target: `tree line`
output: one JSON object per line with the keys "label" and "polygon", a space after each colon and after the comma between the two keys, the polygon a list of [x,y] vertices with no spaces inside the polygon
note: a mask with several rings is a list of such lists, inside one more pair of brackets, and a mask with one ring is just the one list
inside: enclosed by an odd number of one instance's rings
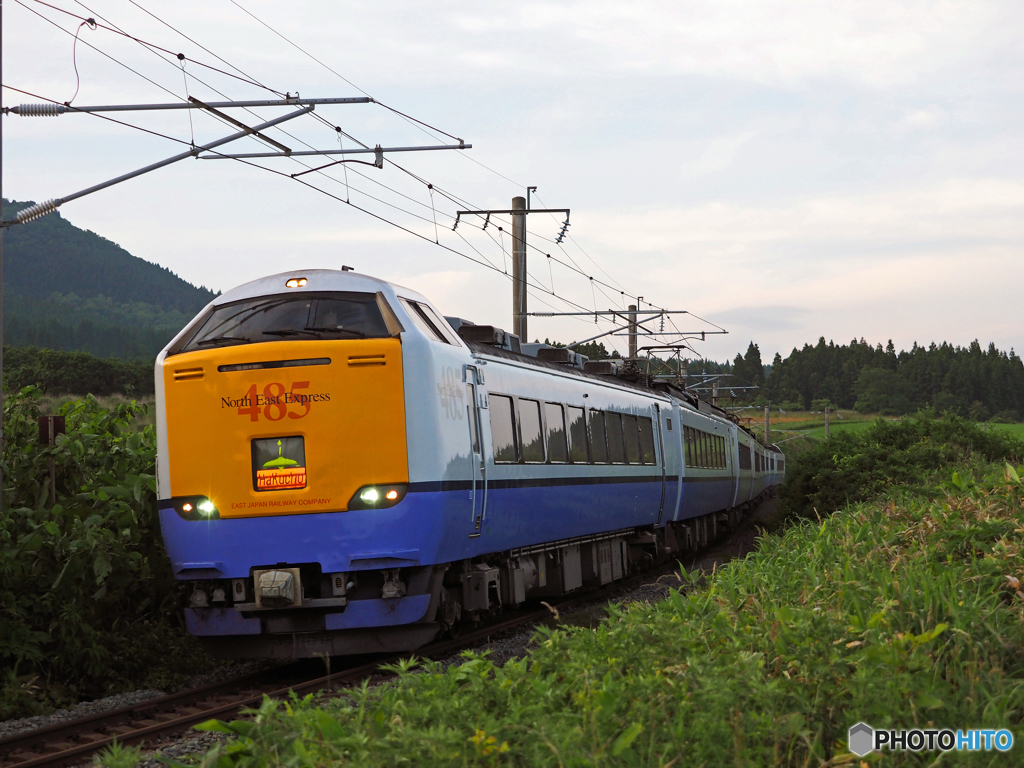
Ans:
{"label": "tree line", "polygon": [[1012,348],[1008,353],[997,349],[993,343],[984,349],[977,340],[965,347],[933,343],[926,347],[915,343],[910,350],[897,352],[891,339],[886,347],[855,339],[846,345],[838,345],[821,337],[817,344],[794,349],[785,360],[777,353],[770,367],[762,365],[759,348],[752,341],[746,354],[739,354],[732,364],[733,382],[760,386],[755,395],[736,393],[738,400],[770,401],[784,407],[820,410],[827,406],[888,414],[903,414],[927,407],[943,412],[950,411],[978,420],[995,419],[1018,422],[1024,412],[1024,363]]}

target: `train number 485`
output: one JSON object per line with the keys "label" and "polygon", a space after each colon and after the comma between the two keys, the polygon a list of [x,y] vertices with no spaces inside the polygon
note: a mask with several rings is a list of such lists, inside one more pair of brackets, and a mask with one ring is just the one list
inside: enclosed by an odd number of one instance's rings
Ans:
{"label": "train number 485", "polygon": [[[264,386],[262,393],[258,393],[256,384],[251,385],[243,400],[247,405],[238,408],[238,415],[249,415],[251,422],[257,422],[261,414],[270,421],[282,420],[286,415],[291,419],[300,419],[309,414],[311,407],[311,399],[296,390],[309,389],[310,381],[294,381],[290,390],[286,390],[285,385],[279,382],[272,382]],[[289,410],[291,406],[301,410]]]}

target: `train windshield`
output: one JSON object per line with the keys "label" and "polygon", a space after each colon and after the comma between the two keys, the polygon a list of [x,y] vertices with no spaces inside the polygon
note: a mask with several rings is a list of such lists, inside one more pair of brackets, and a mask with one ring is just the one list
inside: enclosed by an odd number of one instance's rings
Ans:
{"label": "train windshield", "polygon": [[391,336],[374,293],[335,292],[327,294],[308,293],[266,296],[217,307],[183,348],[183,352],[205,349],[221,346],[281,340],[387,338]]}

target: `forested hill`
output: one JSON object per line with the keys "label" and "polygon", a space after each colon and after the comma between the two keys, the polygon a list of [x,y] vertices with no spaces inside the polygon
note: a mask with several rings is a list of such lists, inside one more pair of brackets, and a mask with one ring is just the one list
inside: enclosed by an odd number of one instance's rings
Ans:
{"label": "forested hill", "polygon": [[[140,259],[98,234],[73,226],[57,212],[30,223],[10,228],[4,235],[4,309],[5,343],[90,352],[97,355],[136,359],[152,357],[190,318],[216,295],[208,289],[192,285],[164,267]],[[3,215],[6,220],[33,203],[3,200]]]}
{"label": "forested hill", "polygon": [[976,340],[966,347],[932,343],[927,347],[914,344],[911,350],[897,352],[891,340],[885,348],[880,345],[873,346],[862,339],[840,346],[821,338],[816,345],[796,349],[784,360],[777,353],[766,378],[756,345],[752,344],[745,357],[738,355],[733,365],[734,371],[762,386],[758,399],[768,399],[784,408],[788,402],[795,407],[821,409],[825,405],[888,414],[905,414],[929,406],[940,412],[951,410],[980,421],[995,417],[1015,422],[1024,417],[1024,362],[1012,351],[999,351],[992,343],[985,349]]}

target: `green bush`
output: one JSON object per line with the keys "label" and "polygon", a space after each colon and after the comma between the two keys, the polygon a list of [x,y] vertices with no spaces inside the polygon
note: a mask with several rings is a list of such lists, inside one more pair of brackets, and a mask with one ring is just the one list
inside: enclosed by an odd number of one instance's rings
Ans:
{"label": "green bush", "polygon": [[[40,711],[53,705],[104,694],[165,676],[177,666],[204,661],[177,623],[182,590],[174,579],[162,543],[157,516],[154,467],[156,444],[153,428],[132,429],[129,425],[143,406],[131,402],[107,411],[92,397],[65,403],[59,410],[66,420],[67,434],[58,437],[54,448],[38,445],[39,389],[31,386],[7,398],[4,409],[4,504],[0,519],[0,666],[4,673],[0,718]],[[56,469],[57,504],[48,507],[49,463],[52,458]]]}
{"label": "green bush", "polygon": [[45,394],[73,394],[88,393],[98,397],[119,394],[135,397],[154,395],[154,366],[152,361],[130,363],[111,358],[99,358],[84,352],[74,352],[32,347],[10,347],[4,346],[4,373],[9,389],[16,390],[36,384]]}
{"label": "green bush", "polygon": [[929,482],[929,475],[971,460],[988,462],[1002,460],[1019,461],[1024,455],[1024,443],[1001,430],[983,431],[976,425],[952,415],[939,419],[928,413],[898,421],[877,420],[870,428],[857,431],[838,430],[826,441],[820,442],[792,457],[786,467],[786,478],[780,492],[780,498],[788,513],[799,516],[827,515],[849,503],[868,499],[895,486],[922,488]]}
{"label": "green bush", "polygon": [[[280,704],[266,699],[254,720],[206,724],[205,729],[229,732],[235,739],[208,752],[201,764],[210,768],[293,765],[413,766],[440,765],[485,766],[865,766],[846,751],[847,728],[861,720],[880,728],[930,727],[1012,729],[1019,739],[1024,700],[1024,595],[1020,586],[1024,540],[1024,489],[1012,467],[978,485],[958,474],[938,499],[905,495],[854,507],[823,522],[803,521],[763,540],[755,552],[712,573],[701,590],[675,590],[661,603],[613,607],[601,626],[540,631],[527,657],[499,666],[485,656],[467,655],[461,667],[430,663],[415,673],[399,664],[394,684],[362,688],[327,704],[312,697]],[[1005,755],[992,751],[970,755],[894,752],[867,760],[883,765],[1019,764],[1020,744]]]}

